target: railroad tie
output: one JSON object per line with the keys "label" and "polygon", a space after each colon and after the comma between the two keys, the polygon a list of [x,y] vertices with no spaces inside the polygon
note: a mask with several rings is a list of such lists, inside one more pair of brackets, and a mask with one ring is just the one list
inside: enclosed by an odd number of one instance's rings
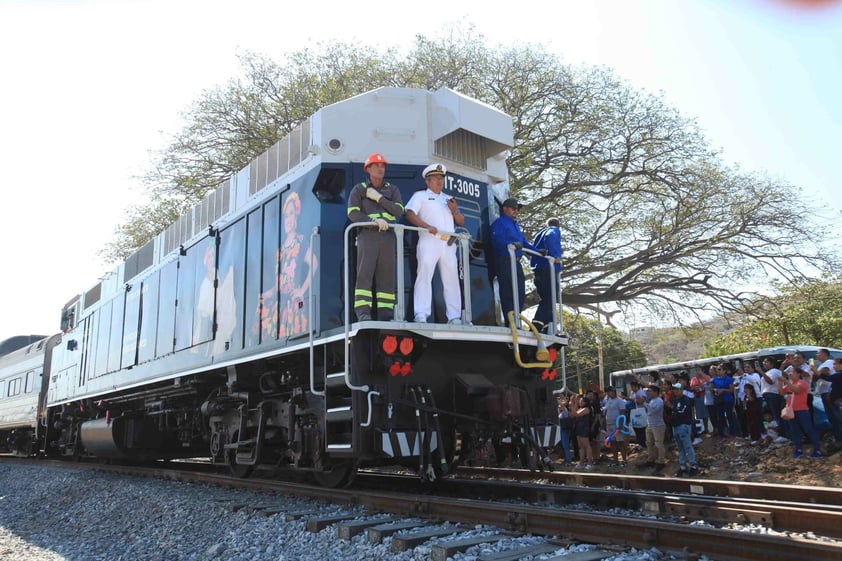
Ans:
{"label": "railroad tie", "polygon": [[392,551],[397,552],[403,552],[423,543],[434,537],[450,535],[466,530],[456,525],[444,527],[393,537],[391,544]]}
{"label": "railroad tie", "polygon": [[349,522],[345,522],[338,525],[337,532],[339,538],[348,540],[372,527],[386,523],[393,522],[396,518],[389,516],[366,520],[358,520]]}
{"label": "railroad tie", "polygon": [[306,521],[306,527],[309,532],[316,533],[329,526],[335,523],[353,519],[361,515],[359,512],[346,512],[344,513],[339,513],[326,516],[311,518]]}
{"label": "railroad tie", "polygon": [[381,544],[384,538],[392,535],[402,530],[416,528],[428,525],[428,522],[420,521],[406,522],[408,521],[388,523],[368,528],[367,533],[369,542],[373,544]]}

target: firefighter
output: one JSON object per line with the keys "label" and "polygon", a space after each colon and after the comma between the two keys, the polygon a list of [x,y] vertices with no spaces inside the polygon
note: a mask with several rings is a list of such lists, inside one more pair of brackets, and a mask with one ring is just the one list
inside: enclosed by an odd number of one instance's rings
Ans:
{"label": "firefighter", "polygon": [[394,224],[403,214],[404,208],[399,190],[384,179],[387,161],[380,153],[373,153],[365,160],[364,170],[369,176],[369,181],[356,184],[350,192],[348,204],[348,217],[353,222],[374,222],[377,226],[362,229],[357,236],[357,273],[354,294],[354,308],[358,321],[372,320],[372,301],[377,303],[377,319],[381,321],[393,320],[396,297],[395,277],[396,265],[396,236],[389,228],[389,224]]}

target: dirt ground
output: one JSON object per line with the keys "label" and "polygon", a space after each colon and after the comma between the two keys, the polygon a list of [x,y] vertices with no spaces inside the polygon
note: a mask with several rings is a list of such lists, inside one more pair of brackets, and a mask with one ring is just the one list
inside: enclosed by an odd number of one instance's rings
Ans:
{"label": "dirt ground", "polygon": [[[825,432],[821,438],[823,458],[813,459],[808,457],[812,450],[810,444],[805,444],[803,457],[792,459],[793,447],[791,443],[775,443],[768,439],[756,445],[751,445],[747,439],[713,437],[706,434],[701,444],[694,447],[700,472],[696,477],[710,479],[834,487],[842,485],[842,446],[835,445],[831,432]],[[671,440],[667,445],[667,466],[659,472],[655,472],[654,468],[641,466],[647,459],[646,451],[636,451],[636,445],[632,445],[627,467],[611,466],[611,452],[603,450],[602,460],[592,469],[596,472],[627,473],[639,475],[652,475],[657,473],[665,477],[675,477],[678,470],[677,458],[679,454]]]}

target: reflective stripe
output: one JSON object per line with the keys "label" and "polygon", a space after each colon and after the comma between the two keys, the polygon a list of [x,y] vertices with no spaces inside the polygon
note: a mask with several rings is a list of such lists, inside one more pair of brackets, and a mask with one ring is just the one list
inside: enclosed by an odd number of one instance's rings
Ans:
{"label": "reflective stripe", "polygon": [[355,300],[354,303],[354,307],[356,308],[364,306],[370,306],[372,302],[370,301],[372,300]]}
{"label": "reflective stripe", "polygon": [[[394,303],[390,303],[382,302],[378,301],[377,308],[380,309],[388,309],[393,310],[395,306],[395,304]],[[356,307],[356,302],[355,305]]]}
{"label": "reflective stripe", "polygon": [[360,209],[362,208],[355,206],[353,207],[348,207],[347,214],[349,215],[354,211],[362,210]]}
{"label": "reflective stripe", "polygon": [[396,297],[395,293],[376,292],[376,297],[379,299],[390,300],[395,301]]}
{"label": "reflective stripe", "polygon": [[396,222],[396,217],[386,212],[380,213],[371,213],[367,215],[372,221],[378,218],[383,218],[389,221]]}
{"label": "reflective stripe", "polygon": [[371,290],[363,289],[359,289],[359,288],[354,291],[355,296],[367,296],[371,298],[372,294]]}

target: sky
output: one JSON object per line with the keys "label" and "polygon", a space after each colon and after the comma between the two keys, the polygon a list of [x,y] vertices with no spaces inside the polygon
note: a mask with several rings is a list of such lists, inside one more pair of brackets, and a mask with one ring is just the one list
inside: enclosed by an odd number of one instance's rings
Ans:
{"label": "sky", "polygon": [[804,197],[821,205],[820,223],[827,227],[842,219],[842,166],[837,165],[842,123],[842,0],[659,0],[523,1],[498,10],[486,0],[426,1],[416,9],[326,0],[314,11],[310,3],[261,0],[0,0],[0,157],[6,194],[0,208],[0,341],[12,335],[57,333],[62,306],[114,267],[97,256],[125,217],[126,207],[146,200],[139,177],[152,166],[152,158],[182,126],[181,115],[200,94],[239,74],[237,53],[256,52],[282,62],[287,53],[332,40],[377,46],[409,47],[418,33],[433,37],[448,24],[466,23],[490,45],[539,44],[568,63],[608,66],[633,86],[662,96],[685,116],[695,119],[724,161],[800,186]]}

